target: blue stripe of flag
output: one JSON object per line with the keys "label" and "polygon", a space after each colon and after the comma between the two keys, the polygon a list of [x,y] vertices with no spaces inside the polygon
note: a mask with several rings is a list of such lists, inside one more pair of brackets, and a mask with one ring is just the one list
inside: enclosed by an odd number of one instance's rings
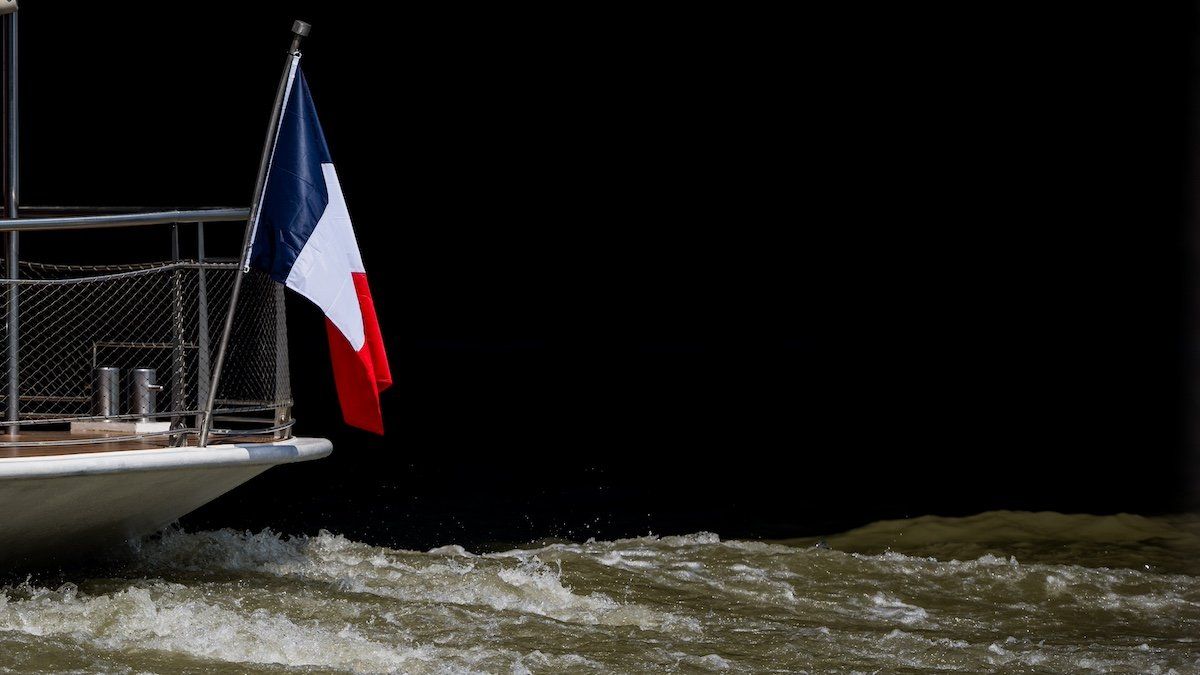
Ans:
{"label": "blue stripe of flag", "polygon": [[332,160],[303,72],[297,69],[281,124],[268,177],[250,258],[250,266],[266,271],[278,282],[285,283],[293,265],[326,209],[329,199],[321,165]]}

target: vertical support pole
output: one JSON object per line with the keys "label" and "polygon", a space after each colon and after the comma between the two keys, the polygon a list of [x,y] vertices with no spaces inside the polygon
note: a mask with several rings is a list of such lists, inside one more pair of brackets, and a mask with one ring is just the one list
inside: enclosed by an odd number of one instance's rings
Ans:
{"label": "vertical support pole", "polygon": [[[286,300],[283,284],[274,284],[275,334],[275,376],[274,401],[276,405],[274,419],[275,426],[282,426],[291,420],[291,399],[287,333],[286,324]],[[274,435],[276,440],[281,440],[290,436],[290,429],[276,431]]]}
{"label": "vertical support pole", "polygon": [[[197,222],[197,260],[201,266],[198,272],[197,302],[198,314],[197,394],[196,401],[197,410],[204,405],[208,398],[210,387],[210,356],[209,323],[206,271],[203,266],[205,262],[205,240],[204,223]],[[202,414],[197,414],[195,422],[196,428],[203,428],[204,418]]]}
{"label": "vertical support pole", "polygon": [[[4,189],[7,218],[14,219],[18,217],[19,195],[18,56],[18,14],[14,12],[4,16],[4,36],[5,40],[4,61],[5,88],[4,93]],[[9,435],[15,434],[18,429],[16,423],[19,419],[19,299],[18,286],[15,282],[19,275],[19,232],[8,232],[5,238],[5,256],[8,280],[6,329],[7,333],[7,360],[6,421]]]}
{"label": "vertical support pole", "polygon": [[209,394],[204,412],[204,420],[199,437],[199,444],[202,448],[207,445],[212,426],[212,419],[229,340],[231,335],[242,279],[249,268],[250,251],[255,230],[257,226],[271,160],[277,138],[288,91],[298,66],[300,55],[300,41],[310,33],[310,25],[297,19],[292,26],[293,38],[277,90],[273,109],[262,153],[239,261],[239,269],[235,270],[235,276],[222,333],[218,347]]}
{"label": "vertical support pole", "polygon": [[[183,418],[186,369],[184,342],[184,319],[182,282],[184,273],[182,269],[174,269],[172,276],[173,305],[172,310],[172,335],[173,341],[171,371],[171,398],[170,407],[172,414],[170,421],[170,429],[174,430],[182,425]],[[171,258],[173,262],[180,262],[179,223],[171,223]],[[184,435],[180,434],[170,438],[172,446],[182,445]]]}

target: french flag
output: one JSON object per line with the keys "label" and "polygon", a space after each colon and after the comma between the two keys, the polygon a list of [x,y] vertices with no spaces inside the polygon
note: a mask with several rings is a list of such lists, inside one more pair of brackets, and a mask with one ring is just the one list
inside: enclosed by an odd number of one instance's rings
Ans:
{"label": "french flag", "polygon": [[379,396],[392,382],[380,329],[355,234],[339,182],[305,78],[297,65],[289,76],[278,134],[272,154],[250,249],[249,266],[259,269],[317,304],[324,312],[335,380],[344,419],[350,425],[380,434],[384,433]]}

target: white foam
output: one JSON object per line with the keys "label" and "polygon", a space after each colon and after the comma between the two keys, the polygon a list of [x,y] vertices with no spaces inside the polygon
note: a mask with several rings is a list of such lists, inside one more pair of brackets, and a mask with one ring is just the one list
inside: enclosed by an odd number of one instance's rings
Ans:
{"label": "white foam", "polygon": [[32,588],[27,599],[0,601],[0,630],[15,631],[31,635],[67,637],[108,651],[149,650],[177,653],[219,662],[318,666],[364,671],[455,672],[438,665],[452,662],[459,652],[425,645],[405,644],[405,635],[397,634],[398,644],[385,644],[365,638],[351,626],[296,621],[261,608],[241,613],[197,598],[182,585],[156,582],[94,597],[78,598],[71,592],[53,592]]}
{"label": "white foam", "polygon": [[378,595],[414,602],[431,602],[486,606],[494,610],[528,613],[566,622],[593,625],[630,625],[645,629],[697,631],[697,623],[633,603],[619,602],[602,593],[578,593],[563,584],[561,570],[552,569],[536,555],[505,557],[464,557],[451,550],[452,557],[445,556],[445,547],[433,556],[398,551],[384,552],[323,531],[316,537],[283,538],[271,533],[247,534],[227,530],[190,535],[169,532],[156,547],[148,547],[144,553],[151,563],[192,569],[197,566],[324,582],[344,590]]}
{"label": "white foam", "polygon": [[868,597],[871,604],[866,608],[869,614],[891,621],[897,621],[905,625],[909,625],[925,621],[928,617],[926,610],[918,606],[906,603],[895,597],[881,593],[877,593]]}
{"label": "white foam", "polygon": [[193,534],[171,533],[142,547],[143,565],[129,581],[112,579],[48,589],[26,584],[0,592],[0,663],[42,663],[29,654],[52,654],[44,671],[129,672],[175,668],[171,655],[189,659],[180,669],[240,670],[259,664],[330,670],[423,672],[704,671],[934,670],[972,672],[1021,668],[1052,672],[1092,669],[1158,673],[1197,671],[1194,628],[1200,625],[1200,578],[1131,569],[1023,562],[1010,555],[984,553],[960,561],[892,552],[868,555],[807,546],[721,540],[714,535],[642,537],[614,542],[565,543],[481,555],[451,544],[422,553],[370,546],[327,533],[304,538],[221,531]]}

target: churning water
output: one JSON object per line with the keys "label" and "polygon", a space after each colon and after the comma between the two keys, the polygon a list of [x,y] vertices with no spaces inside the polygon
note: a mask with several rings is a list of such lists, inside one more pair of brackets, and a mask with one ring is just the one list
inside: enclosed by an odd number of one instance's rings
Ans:
{"label": "churning water", "polygon": [[134,568],[64,583],[33,580],[0,590],[0,672],[502,672],[783,672],[812,671],[1200,672],[1200,517],[1157,518],[995,512],[959,519],[929,517],[880,523],[826,539],[779,542],[724,541],[712,534],[547,545],[479,555],[451,545],[423,553],[368,546],[333,535],[295,537],[227,531],[167,534],[144,544]]}

